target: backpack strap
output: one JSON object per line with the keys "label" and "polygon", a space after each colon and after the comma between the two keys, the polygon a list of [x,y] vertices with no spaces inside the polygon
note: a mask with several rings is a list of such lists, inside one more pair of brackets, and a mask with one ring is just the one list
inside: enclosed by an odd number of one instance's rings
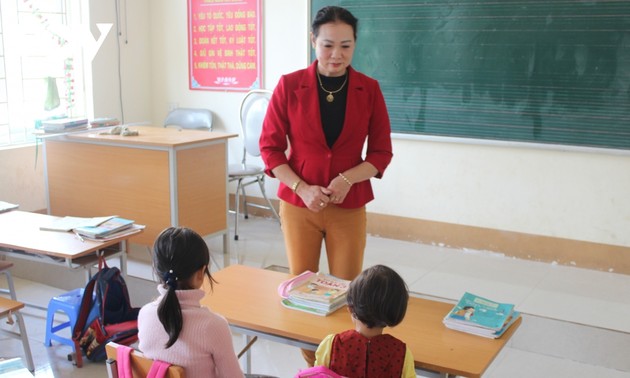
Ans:
{"label": "backpack strap", "polygon": [[133,378],[130,357],[131,359],[131,353],[133,352],[133,348],[124,345],[120,345],[116,348],[117,352],[117,364],[118,378]]}
{"label": "backpack strap", "polygon": [[344,378],[344,377],[336,373],[327,367],[325,366],[315,366],[310,368],[300,369],[299,373],[293,378]]}
{"label": "backpack strap", "polygon": [[168,369],[171,365],[171,364],[158,360],[154,360],[148,373],[147,378],[164,378],[166,375]]}
{"label": "backpack strap", "polygon": [[81,303],[75,324],[72,330],[72,340],[74,344],[74,349],[76,352],[76,365],[81,368],[82,364],[82,355],[80,343],[81,336],[87,321],[92,305],[93,293],[96,282],[96,277],[92,277],[86,285],[81,302]]}

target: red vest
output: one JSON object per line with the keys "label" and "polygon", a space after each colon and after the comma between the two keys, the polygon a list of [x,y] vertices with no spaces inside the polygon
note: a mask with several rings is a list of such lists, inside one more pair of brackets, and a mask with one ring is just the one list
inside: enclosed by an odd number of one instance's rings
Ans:
{"label": "red vest", "polygon": [[369,339],[354,330],[349,330],[336,335],[333,339],[330,362],[330,369],[341,375],[352,378],[401,378],[406,350],[405,343],[388,334],[379,335]]}

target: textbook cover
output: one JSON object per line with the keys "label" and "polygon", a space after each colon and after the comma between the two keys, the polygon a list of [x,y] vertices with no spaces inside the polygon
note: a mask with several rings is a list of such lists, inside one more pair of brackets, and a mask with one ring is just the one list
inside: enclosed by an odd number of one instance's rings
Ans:
{"label": "textbook cover", "polygon": [[501,330],[508,319],[512,314],[514,310],[514,304],[500,303],[466,292],[444,319],[444,323],[449,323],[461,324],[489,329],[495,331]]}
{"label": "textbook cover", "polygon": [[318,272],[309,276],[307,280],[300,285],[288,291],[288,298],[293,299],[304,300],[324,303],[329,304],[335,302],[340,298],[346,296],[350,281],[341,279],[330,275]]}

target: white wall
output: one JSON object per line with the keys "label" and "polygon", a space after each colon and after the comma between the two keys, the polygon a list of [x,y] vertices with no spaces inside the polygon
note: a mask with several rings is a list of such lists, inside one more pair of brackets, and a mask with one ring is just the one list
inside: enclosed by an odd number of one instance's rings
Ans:
{"label": "white wall", "polygon": [[96,23],[114,24],[112,28],[93,61],[88,73],[91,77],[92,86],[87,88],[93,98],[93,112],[89,117],[117,117],[121,122],[130,123],[151,121],[151,94],[154,89],[151,79],[153,64],[150,58],[150,43],[151,37],[149,0],[136,0],[129,2],[91,0],[89,16],[92,34],[97,38],[99,34]]}
{"label": "white wall", "polygon": [[[623,246],[630,246],[630,155],[522,147],[484,145],[404,139],[394,139],[394,158],[383,180],[373,180],[377,199],[367,206],[370,212],[466,225]],[[123,49],[124,75],[123,93],[128,122],[148,119],[159,126],[170,105],[208,107],[216,113],[216,130],[239,133],[238,113],[240,97],[244,94],[209,91],[192,91],[188,89],[187,24],[187,6],[185,1],[145,0],[129,3],[127,21],[130,31],[134,28],[141,29],[129,34],[130,46]],[[308,61],[308,2],[291,0],[265,0],[264,5],[264,87],[273,89],[281,74],[305,67]],[[104,113],[115,112],[118,96],[111,65],[95,63],[94,83],[96,104]],[[230,161],[237,162],[240,158],[241,144],[237,138],[230,141]],[[111,57],[117,54],[114,43],[110,43],[105,51],[96,58]],[[269,193],[275,193],[277,181],[268,179]],[[95,5],[100,8],[114,5]]]}

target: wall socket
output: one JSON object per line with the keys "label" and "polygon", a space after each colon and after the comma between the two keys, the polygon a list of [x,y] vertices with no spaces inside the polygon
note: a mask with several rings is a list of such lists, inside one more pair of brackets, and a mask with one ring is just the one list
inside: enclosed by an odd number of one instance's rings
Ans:
{"label": "wall socket", "polygon": [[177,102],[169,102],[168,105],[168,110],[169,112],[179,107]]}

